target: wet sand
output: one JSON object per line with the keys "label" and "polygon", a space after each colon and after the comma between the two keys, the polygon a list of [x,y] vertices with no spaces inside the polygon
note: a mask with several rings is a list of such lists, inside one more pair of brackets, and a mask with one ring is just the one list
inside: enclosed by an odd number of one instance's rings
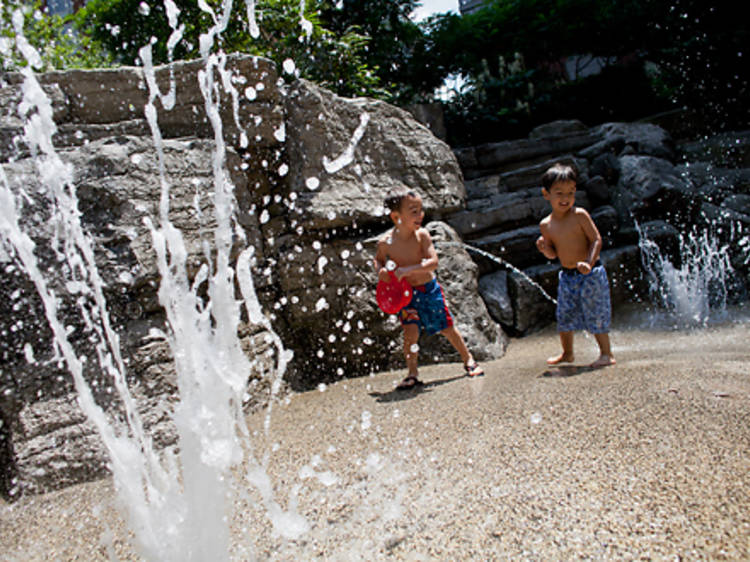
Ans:
{"label": "wet sand", "polygon": [[[319,391],[297,394],[274,408],[270,437],[263,436],[263,412],[250,417],[258,456],[268,455],[268,470],[280,504],[295,506],[312,527],[298,539],[285,539],[274,529],[253,487],[243,486],[232,517],[233,559],[318,560],[597,559],[750,559],[750,323],[736,323],[689,331],[630,329],[626,321],[613,329],[612,342],[618,365],[594,371],[581,367],[597,358],[594,338],[576,336],[578,367],[548,368],[544,359],[558,351],[557,335],[551,330],[520,340],[513,340],[504,359],[484,364],[485,377],[466,379],[458,363],[425,367],[420,371],[426,386],[412,391],[394,391],[404,371],[342,381]],[[106,480],[0,506],[0,557],[4,560],[108,560],[110,551],[122,559],[134,558],[113,503],[111,482]]]}

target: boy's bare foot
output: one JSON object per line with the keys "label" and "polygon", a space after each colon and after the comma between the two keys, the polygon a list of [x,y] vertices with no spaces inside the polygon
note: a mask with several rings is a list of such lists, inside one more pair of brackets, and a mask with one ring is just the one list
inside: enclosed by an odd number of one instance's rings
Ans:
{"label": "boy's bare foot", "polygon": [[590,364],[590,368],[599,368],[608,366],[616,364],[616,361],[614,357],[610,355],[606,355],[602,354],[597,360]]}
{"label": "boy's bare foot", "polygon": [[557,356],[547,358],[547,363],[550,365],[556,365],[562,363],[569,363],[574,361],[574,354],[566,354],[564,352]]}

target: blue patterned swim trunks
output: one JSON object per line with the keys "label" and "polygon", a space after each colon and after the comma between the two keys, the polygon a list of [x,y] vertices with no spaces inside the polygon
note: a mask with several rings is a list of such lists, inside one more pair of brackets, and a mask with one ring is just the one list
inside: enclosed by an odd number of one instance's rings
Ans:
{"label": "blue patterned swim trunks", "polygon": [[585,330],[593,334],[608,333],[610,328],[611,314],[610,292],[606,270],[598,260],[591,272],[587,275],[582,274],[576,270],[563,268],[559,274],[559,280],[557,302],[557,315],[558,332]]}
{"label": "blue patterned swim trunks", "polygon": [[435,278],[423,285],[413,287],[412,299],[409,304],[400,311],[398,315],[402,325],[415,324],[423,331],[430,335],[438,333],[454,324],[444,298],[442,288]]}

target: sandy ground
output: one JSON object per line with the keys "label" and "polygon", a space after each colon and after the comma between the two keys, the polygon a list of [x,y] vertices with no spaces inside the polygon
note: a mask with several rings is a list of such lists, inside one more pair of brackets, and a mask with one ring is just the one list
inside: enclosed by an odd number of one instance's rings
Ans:
{"label": "sandy ground", "polygon": [[[460,364],[447,364],[422,368],[423,388],[400,393],[393,389],[404,371],[343,381],[317,391],[294,395],[273,410],[270,435],[263,434],[263,413],[250,417],[258,456],[265,457],[277,502],[303,516],[311,528],[296,539],[283,538],[284,522],[275,528],[251,485],[241,484],[232,516],[233,560],[406,560],[731,559],[750,559],[750,327],[747,321],[691,331],[643,330],[616,326],[611,338],[618,365],[594,371],[579,366],[549,370],[543,359],[559,350],[553,330],[512,342],[504,359],[484,364],[486,376],[475,379],[463,378]],[[20,501],[12,505],[0,504],[0,557],[4,560],[89,560],[134,558],[113,501],[112,483],[106,480]],[[593,338],[578,336],[578,366],[597,358]]]}

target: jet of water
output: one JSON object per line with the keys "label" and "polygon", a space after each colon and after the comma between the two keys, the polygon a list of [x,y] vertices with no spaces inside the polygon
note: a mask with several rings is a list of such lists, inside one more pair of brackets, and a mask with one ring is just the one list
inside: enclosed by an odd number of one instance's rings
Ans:
{"label": "jet of water", "polygon": [[651,299],[671,313],[678,325],[703,325],[712,320],[720,320],[726,316],[730,283],[735,274],[731,263],[729,246],[721,242],[719,237],[709,229],[701,231],[694,228],[687,234],[681,234],[679,240],[679,267],[673,264],[654,241],[649,239],[640,226],[636,223],[643,266],[648,278]]}

